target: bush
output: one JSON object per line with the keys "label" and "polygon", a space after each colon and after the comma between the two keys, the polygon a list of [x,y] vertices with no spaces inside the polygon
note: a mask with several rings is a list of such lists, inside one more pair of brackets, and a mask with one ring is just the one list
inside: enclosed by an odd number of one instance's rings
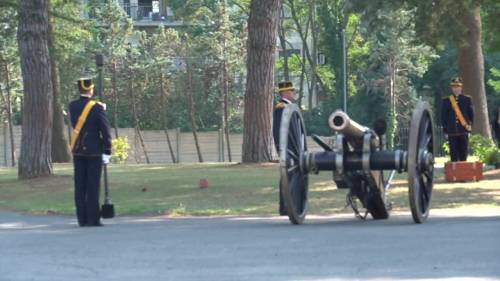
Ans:
{"label": "bush", "polygon": [[500,162],[500,149],[497,148],[495,144],[491,139],[484,137],[480,135],[473,135],[470,139],[470,144],[474,155],[479,157],[480,161],[484,163],[489,165],[493,165]]}
{"label": "bush", "polygon": [[485,151],[485,163],[491,165],[500,164],[500,149],[499,149],[496,147],[491,147]]}
{"label": "bush", "polygon": [[113,151],[111,159],[112,164],[113,163],[124,163],[127,161],[128,157],[128,152],[130,148],[127,137],[119,137],[117,138],[112,140],[112,145]]}
{"label": "bush", "polygon": [[445,141],[442,146],[443,151],[445,155],[445,156],[449,156],[450,154],[449,143],[446,141]]}

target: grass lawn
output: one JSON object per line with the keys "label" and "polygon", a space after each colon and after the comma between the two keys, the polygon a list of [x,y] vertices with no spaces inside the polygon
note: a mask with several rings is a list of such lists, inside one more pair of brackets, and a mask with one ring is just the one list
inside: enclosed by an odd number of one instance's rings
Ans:
{"label": "grass lawn", "polygon": [[[187,164],[185,165],[110,165],[109,176],[112,200],[119,215],[153,215],[188,216],[223,215],[276,215],[278,203],[278,164],[249,165],[235,164]],[[37,214],[74,214],[73,193],[72,164],[55,165],[55,176],[33,180],[17,181],[17,169],[0,169],[0,210],[12,210]],[[432,208],[458,208],[463,207],[500,208],[500,170],[485,171],[485,180],[479,182],[450,184],[443,181],[443,172],[436,172]],[[337,190],[331,178],[333,173],[323,172],[318,175],[310,175],[309,214],[325,215],[335,213],[352,211],[344,208],[345,202],[346,190]],[[395,210],[409,210],[406,180],[406,173],[397,176],[390,190],[389,197]],[[200,189],[198,185],[200,178],[207,178],[210,185],[208,189]]]}

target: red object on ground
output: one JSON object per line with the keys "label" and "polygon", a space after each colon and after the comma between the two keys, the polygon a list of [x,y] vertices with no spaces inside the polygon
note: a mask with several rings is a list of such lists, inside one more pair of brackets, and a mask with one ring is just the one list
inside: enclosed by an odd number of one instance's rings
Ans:
{"label": "red object on ground", "polygon": [[445,177],[448,182],[458,182],[475,181],[479,181],[483,179],[483,163],[479,161],[473,162],[468,162],[462,161],[464,162],[449,162],[445,163]]}
{"label": "red object on ground", "polygon": [[209,183],[207,179],[205,178],[201,178],[203,179],[200,179],[199,183],[199,187],[202,188],[207,188],[209,187]]}

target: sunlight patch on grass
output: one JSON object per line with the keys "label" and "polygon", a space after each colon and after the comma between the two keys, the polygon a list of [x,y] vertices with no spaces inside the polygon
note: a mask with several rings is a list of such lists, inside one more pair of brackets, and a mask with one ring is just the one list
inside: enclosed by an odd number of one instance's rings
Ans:
{"label": "sunlight patch on grass", "polygon": [[334,182],[332,181],[320,181],[322,182],[317,182],[312,185],[313,186],[308,189],[311,191],[319,191],[317,192],[324,191],[332,191],[337,190],[337,189]]}

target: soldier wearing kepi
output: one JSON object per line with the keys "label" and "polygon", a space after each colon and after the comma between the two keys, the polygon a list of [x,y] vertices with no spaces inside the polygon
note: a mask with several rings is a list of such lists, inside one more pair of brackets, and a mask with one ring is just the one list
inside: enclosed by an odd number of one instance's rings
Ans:
{"label": "soldier wearing kepi", "polygon": [[[273,136],[276,149],[277,152],[280,153],[280,149],[279,145],[280,141],[280,131],[281,119],[283,111],[287,104],[292,104],[295,100],[295,90],[293,86],[292,82],[286,81],[278,83],[278,91],[280,95],[280,99],[278,103],[277,103],[273,112]],[[286,211],[284,205],[284,203],[281,191],[281,184],[280,182],[279,203],[279,215],[286,215]]]}
{"label": "soldier wearing kepi", "polygon": [[443,98],[441,108],[441,116],[444,133],[448,138],[448,140],[451,157],[451,162],[462,161],[466,161],[468,153],[468,137],[470,133],[473,122],[474,115],[472,101],[471,97],[462,94],[462,81],[460,78],[456,78],[451,81],[450,85],[452,89],[453,94],[448,97]]}
{"label": "soldier wearing kepi", "polygon": [[498,147],[500,147],[500,107],[499,105],[496,109],[495,114],[493,120],[493,126],[495,138],[496,138]]}
{"label": "soldier wearing kepi", "polygon": [[111,145],[110,126],[105,111],[105,104],[97,102],[91,99],[94,92],[94,84],[90,78],[82,78],[77,81],[80,94],[80,98],[69,103],[69,111],[73,128],[74,128],[71,140],[71,150],[73,154],[74,166],[75,199],[76,211],[79,226],[102,226],[100,220],[99,197],[100,191],[99,187],[102,168],[103,163],[109,163],[111,151]]}

